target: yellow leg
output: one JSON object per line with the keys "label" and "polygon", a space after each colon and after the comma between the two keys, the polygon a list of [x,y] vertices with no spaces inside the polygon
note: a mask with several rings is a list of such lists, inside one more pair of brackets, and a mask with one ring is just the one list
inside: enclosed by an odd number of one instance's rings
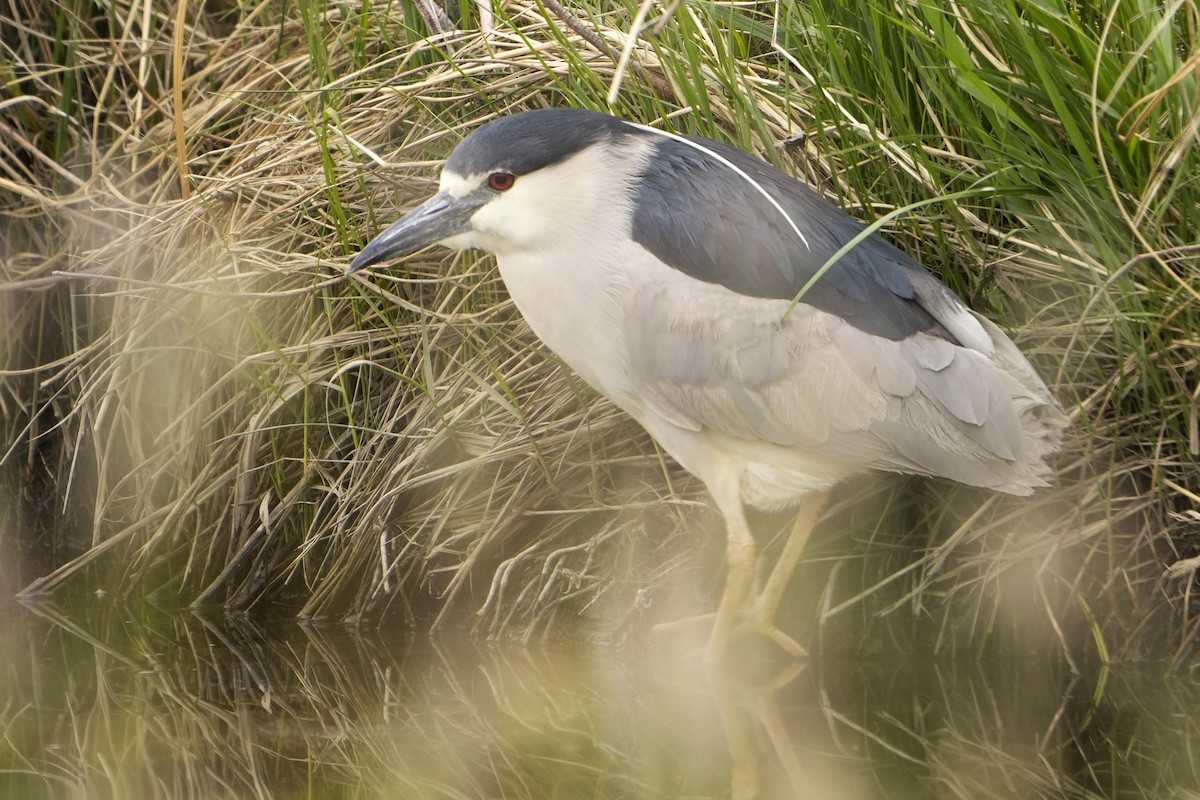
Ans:
{"label": "yellow leg", "polygon": [[752,579],[755,565],[755,545],[739,501],[725,506],[722,510],[725,518],[727,531],[727,557],[728,573],[723,594],[719,604],[711,634],[706,647],[704,657],[706,661],[713,662],[719,661],[725,651],[738,614],[741,609]]}
{"label": "yellow leg", "polygon": [[754,602],[750,616],[756,630],[776,642],[781,648],[795,656],[805,655],[804,649],[775,625],[775,618],[798,561],[804,550],[811,533],[820,518],[828,500],[829,492],[824,491],[809,496],[802,504],[783,549],[763,589]]}

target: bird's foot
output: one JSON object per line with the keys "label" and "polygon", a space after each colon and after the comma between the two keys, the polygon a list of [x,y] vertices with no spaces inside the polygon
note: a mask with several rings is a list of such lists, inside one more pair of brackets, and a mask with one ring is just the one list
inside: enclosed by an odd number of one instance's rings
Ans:
{"label": "bird's foot", "polygon": [[654,636],[659,637],[673,636],[682,633],[689,633],[695,631],[711,629],[716,616],[715,612],[658,623],[652,626],[651,630]]}
{"label": "bird's foot", "polygon": [[758,635],[773,643],[788,656],[794,659],[806,659],[809,652],[790,635],[770,621],[752,619],[741,625],[738,630]]}
{"label": "bird's foot", "polygon": [[736,628],[736,633],[740,635],[748,634],[763,638],[772,643],[788,657],[799,660],[808,658],[808,650],[775,623],[775,615],[778,604],[765,594],[759,594],[743,612],[742,619]]}
{"label": "bird's foot", "polygon": [[668,641],[670,649],[680,652],[693,653],[702,652],[704,661],[710,661],[713,654],[722,647],[720,642],[713,643],[717,639],[715,626],[716,616],[715,612],[658,623],[652,626],[651,633],[657,643],[661,646],[667,646]]}
{"label": "bird's foot", "polygon": [[756,613],[758,608],[752,607],[742,620],[736,623],[731,631],[719,631],[715,626],[716,614],[710,613],[656,624],[650,629],[656,639],[678,639],[695,644],[697,639],[707,632],[708,636],[703,648],[703,660],[710,663],[725,659],[734,641],[752,636],[767,640],[786,656],[792,659],[801,660],[808,658],[808,651],[789,634],[777,626],[774,621]]}

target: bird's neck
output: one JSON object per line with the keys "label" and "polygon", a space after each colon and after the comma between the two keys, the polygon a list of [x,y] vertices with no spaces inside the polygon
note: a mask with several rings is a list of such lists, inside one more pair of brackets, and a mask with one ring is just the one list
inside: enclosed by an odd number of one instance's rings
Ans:
{"label": "bird's neck", "polygon": [[572,246],[535,253],[510,253],[497,257],[499,270],[512,299],[536,335],[594,388],[620,402],[621,387],[610,386],[603,376],[624,373],[614,371],[610,363],[624,352],[623,342],[613,342],[613,337],[623,335],[618,315],[618,300],[622,286],[621,272],[613,258],[605,258],[600,250],[593,249],[585,255]]}

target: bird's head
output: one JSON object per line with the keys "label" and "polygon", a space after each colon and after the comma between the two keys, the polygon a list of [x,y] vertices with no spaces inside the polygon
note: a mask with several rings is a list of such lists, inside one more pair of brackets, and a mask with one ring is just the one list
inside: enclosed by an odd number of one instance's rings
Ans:
{"label": "bird's head", "polygon": [[629,225],[629,177],[636,173],[635,163],[647,135],[644,130],[609,115],[575,109],[545,109],[505,117],[484,125],[465,138],[450,155],[441,173],[439,192],[370,241],[347,268],[349,273],[436,243],[455,249],[476,248],[499,254],[545,249],[559,245],[565,231],[587,232],[615,224]]}

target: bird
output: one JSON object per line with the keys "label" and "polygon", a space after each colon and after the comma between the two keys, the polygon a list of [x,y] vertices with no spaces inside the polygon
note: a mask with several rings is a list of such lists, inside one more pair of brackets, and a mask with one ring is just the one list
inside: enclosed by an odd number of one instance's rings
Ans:
{"label": "bird", "polygon": [[[1051,456],[1060,448],[1067,418],[1043,381],[1011,339],[920,264],[877,232],[863,238],[835,261],[832,257],[864,231],[864,225],[799,181],[745,150],[707,138],[677,134],[596,111],[554,106],[496,117],[473,130],[455,146],[444,163],[436,193],[369,241],[347,266],[347,275],[432,245],[492,252],[508,294],[536,336],[587,383],[639,423],[674,460],[703,483],[726,524],[726,574],[703,658],[719,662],[740,630],[758,631],[798,658],[806,650],[774,622],[797,562],[834,486],[867,471],[917,474],[1024,496],[1049,483]],[[760,590],[753,590],[758,558],[746,508],[774,511],[798,508],[790,533]]]}

